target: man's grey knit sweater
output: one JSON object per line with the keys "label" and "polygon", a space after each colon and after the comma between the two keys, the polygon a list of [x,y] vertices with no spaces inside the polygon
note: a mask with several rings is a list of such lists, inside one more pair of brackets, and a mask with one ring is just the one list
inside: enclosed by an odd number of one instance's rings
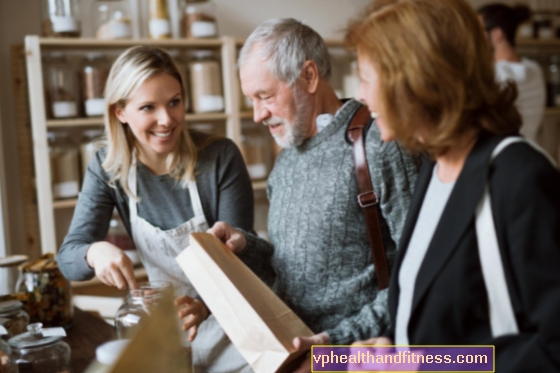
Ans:
{"label": "man's grey knit sweater", "polygon": [[[280,297],[315,333],[327,332],[333,344],[345,344],[379,335],[388,325],[387,290],[378,291],[363,214],[357,202],[358,191],[354,168],[352,146],[345,141],[345,132],[352,116],[361,105],[352,99],[338,111],[330,125],[298,147],[285,149],[280,153],[268,181],[267,191],[270,202],[269,223],[270,243],[246,231],[247,247],[238,255],[251,269],[273,288]],[[383,237],[390,267],[394,259],[396,249],[408,208],[417,172],[417,165],[395,142],[383,143],[376,125],[372,125],[367,135],[366,150],[374,188],[378,196]]]}

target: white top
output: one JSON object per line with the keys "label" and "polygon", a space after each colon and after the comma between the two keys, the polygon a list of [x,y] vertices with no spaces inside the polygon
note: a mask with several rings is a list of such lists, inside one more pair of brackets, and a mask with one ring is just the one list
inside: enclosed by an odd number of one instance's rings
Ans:
{"label": "white top", "polygon": [[539,65],[535,62],[524,57],[521,62],[497,61],[495,65],[496,79],[500,82],[505,82],[508,80],[512,80],[516,82],[518,87],[519,95],[516,102],[517,107],[522,117],[523,122],[520,133],[532,141],[536,141],[537,134],[541,124],[545,108],[546,100],[546,92],[543,74]]}
{"label": "white top", "polygon": [[415,286],[417,275],[441,217],[455,183],[442,183],[437,176],[437,164],[433,171],[432,177],[424,198],[413,233],[410,240],[406,254],[399,272],[399,288],[400,288],[398,305],[395,328],[395,345],[409,345],[407,330],[410,317]]}

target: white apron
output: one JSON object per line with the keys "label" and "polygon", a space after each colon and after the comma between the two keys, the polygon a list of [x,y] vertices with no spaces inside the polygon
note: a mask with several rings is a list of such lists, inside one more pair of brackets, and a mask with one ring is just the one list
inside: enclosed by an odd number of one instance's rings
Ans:
{"label": "white apron", "polygon": [[[189,245],[189,233],[194,232],[205,232],[209,227],[204,215],[197,186],[195,181],[189,181],[188,188],[194,214],[193,218],[174,229],[164,230],[152,225],[144,219],[138,216],[136,200],[129,198],[130,220],[133,238],[135,244],[150,281],[169,281],[175,286],[177,296],[187,295],[194,297],[197,293],[175,260],[176,256]],[[252,372],[251,368],[233,345],[212,314],[200,326],[196,337],[193,343],[193,364],[195,373],[204,372],[215,373]],[[137,196],[137,163],[135,154],[128,178],[129,187],[134,195]]]}

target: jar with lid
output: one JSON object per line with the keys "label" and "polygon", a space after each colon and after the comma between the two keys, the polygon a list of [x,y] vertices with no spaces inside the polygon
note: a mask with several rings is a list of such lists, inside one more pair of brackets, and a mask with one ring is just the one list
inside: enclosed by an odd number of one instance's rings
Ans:
{"label": "jar with lid", "polygon": [[220,64],[215,58],[214,52],[209,50],[200,50],[192,52],[192,60],[189,64],[191,94],[192,108],[194,113],[213,112],[224,111],[224,101],[222,87]]}
{"label": "jar with lid", "polygon": [[[11,373],[15,372],[14,368],[12,364],[12,351],[9,345],[4,339],[0,339],[0,373]],[[7,330],[2,326],[0,326],[0,337],[3,338],[8,334]]]}
{"label": "jar with lid", "polygon": [[162,298],[166,291],[172,290],[172,286],[169,282],[161,281],[151,281],[147,282],[139,283],[137,289],[129,289],[127,293],[127,297],[125,302],[118,310],[115,317],[115,326],[117,333],[118,339],[124,339],[132,337],[137,330],[138,325],[142,319],[149,316],[152,307],[157,305],[158,300]]}
{"label": "jar with lid", "polygon": [[560,55],[552,55],[549,59],[549,63],[547,71],[547,106],[552,107],[560,107]]}
{"label": "jar with lid", "polygon": [[85,175],[89,164],[99,149],[105,146],[105,142],[102,137],[103,133],[103,129],[92,129],[84,131],[82,135],[82,139],[80,143],[80,152],[82,175],[82,180]]}
{"label": "jar with lid", "polygon": [[270,138],[264,126],[251,122],[242,122],[242,153],[250,176],[252,180],[263,179],[267,177],[272,163],[272,155],[270,149]]}
{"label": "jar with lid", "polygon": [[187,38],[212,38],[218,36],[218,30],[217,26],[215,5],[213,1],[209,0],[187,0],[186,3],[183,14],[182,31],[183,36]]}
{"label": "jar with lid", "polygon": [[78,147],[70,140],[68,133],[64,132],[49,132],[47,135],[49,142],[49,151],[51,171],[53,198],[55,199],[72,198],[77,196],[79,192],[80,180],[80,171]]}
{"label": "jar with lid", "polygon": [[5,319],[11,321],[6,324],[7,329],[12,336],[15,336],[24,332],[29,324],[30,318],[28,314],[23,310],[23,303],[19,301],[13,300],[8,301],[0,302],[0,319]]}
{"label": "jar with lid", "polygon": [[186,84],[188,81],[188,63],[184,60],[182,54],[177,50],[172,50],[168,52],[168,53],[174,60],[179,71],[182,77],[184,86],[185,96],[183,99],[185,107],[185,112],[189,112],[190,108],[190,96],[189,91],[190,87]]}
{"label": "jar with lid", "polygon": [[85,57],[81,73],[81,78],[83,91],[84,107],[86,116],[102,116],[105,111],[105,107],[104,92],[106,83],[110,69],[110,65],[104,55],[99,53],[88,53]]}
{"label": "jar with lid", "polygon": [[42,32],[43,36],[48,37],[79,37],[81,33],[79,0],[42,0],[42,11],[43,15]]}
{"label": "jar with lid", "polygon": [[124,39],[129,39],[133,37],[133,21],[131,17],[131,11],[129,1],[121,0],[95,0],[93,3],[93,12],[95,24],[95,38],[105,40]]}
{"label": "jar with lid", "polygon": [[17,287],[18,291],[26,296],[25,309],[28,314],[32,323],[39,322],[48,327],[59,327],[68,328],[72,325],[73,319],[72,291],[70,283],[62,274],[59,269],[57,263],[54,259],[53,255],[49,253],[44,255],[39,259],[25,264],[20,267],[20,276]]}
{"label": "jar with lid", "polygon": [[77,73],[68,62],[62,53],[55,52],[45,59],[45,70],[44,74],[46,82],[46,93],[49,104],[47,111],[48,116],[54,118],[70,118],[79,116],[78,108],[79,96]]}
{"label": "jar with lid", "polygon": [[171,33],[172,31],[167,2],[166,0],[149,0],[149,34],[151,39],[167,39],[171,38]]}
{"label": "jar with lid", "polygon": [[28,325],[27,332],[14,337],[9,340],[9,344],[12,350],[13,361],[20,373],[71,373],[71,363],[70,361],[71,353],[70,346],[61,340],[65,335],[64,330],[58,331],[62,328],[43,329],[41,322]]}
{"label": "jar with lid", "polygon": [[8,295],[14,292],[19,274],[18,266],[23,263],[29,260],[28,256],[24,255],[12,255],[0,259],[0,295]]}

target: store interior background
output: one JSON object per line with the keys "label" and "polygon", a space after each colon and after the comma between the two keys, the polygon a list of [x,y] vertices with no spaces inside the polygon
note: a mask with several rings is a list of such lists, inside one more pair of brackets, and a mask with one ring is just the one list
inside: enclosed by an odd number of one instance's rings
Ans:
{"label": "store interior background", "polygon": [[[25,35],[40,35],[41,15],[41,7],[40,0],[0,0],[0,170],[1,208],[3,213],[0,217],[0,257],[16,254],[24,254],[26,250],[25,236],[23,229],[25,225],[22,209],[19,169],[17,132],[15,126],[15,104],[13,98],[13,92],[10,61],[10,49],[12,45],[22,44]],[[229,35],[245,39],[255,27],[267,19],[278,17],[292,17],[302,20],[318,31],[324,38],[337,39],[342,37],[342,31],[349,19],[358,14],[363,7],[368,4],[370,0],[215,0],[220,35]],[[82,0],[82,14],[87,14],[91,8],[92,0]],[[471,4],[476,7],[493,1],[483,0],[470,0]],[[87,38],[88,23],[92,20],[83,16],[83,29]],[[521,1],[509,0],[501,0],[502,3],[514,4]]]}

